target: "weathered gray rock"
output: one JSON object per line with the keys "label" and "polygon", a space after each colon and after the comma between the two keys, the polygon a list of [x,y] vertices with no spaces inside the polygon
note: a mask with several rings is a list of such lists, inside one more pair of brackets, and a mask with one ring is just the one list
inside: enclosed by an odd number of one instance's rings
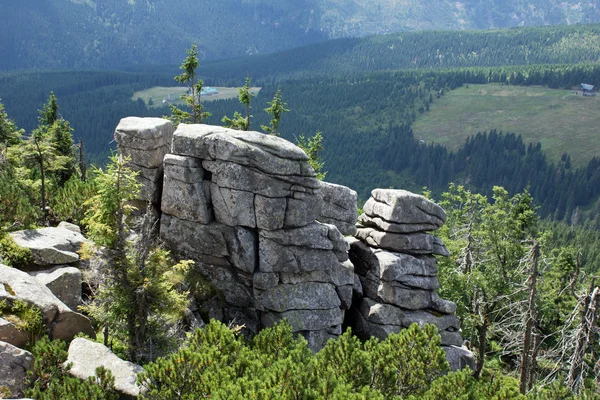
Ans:
{"label": "weathered gray rock", "polygon": [[460,331],[440,331],[441,340],[441,344],[445,346],[457,346],[459,347],[463,345],[463,340]]}
{"label": "weathered gray rock", "polygon": [[[165,145],[170,145],[173,133],[173,126],[171,121],[161,118],[151,118],[128,117],[121,119],[115,131],[115,140],[120,147],[127,147],[142,150],[152,150]],[[150,166],[150,168],[159,166],[158,165]]]}
{"label": "weathered gray rock", "polygon": [[82,304],[82,273],[78,268],[66,266],[59,266],[48,270],[44,270],[30,273],[34,276],[44,285],[60,300],[72,310],[76,311],[78,306]]}
{"label": "weathered gray rock", "polygon": [[424,223],[420,224],[405,224],[390,222],[385,220],[380,217],[374,216],[372,217],[363,213],[358,217],[357,222],[360,225],[364,227],[372,227],[386,232],[397,233],[412,233],[435,230],[439,228],[439,227],[433,224],[428,224]]}
{"label": "weathered gray rock", "polygon": [[255,196],[252,192],[242,191],[226,188],[222,188],[214,184],[210,184],[211,191],[212,203],[214,208],[215,218],[217,222],[231,226],[242,226],[252,228],[256,228],[256,218],[254,204]]}
{"label": "weathered gray rock", "polygon": [[334,252],[330,250],[318,249],[280,244],[272,240],[265,238],[261,233],[259,237],[259,270],[262,272],[291,272],[296,273],[323,270],[329,270],[339,263],[338,258]]}
{"label": "weathered gray rock", "polygon": [[256,227],[263,230],[267,230],[271,231],[275,230],[284,229],[287,203],[287,199],[282,197],[278,198],[267,197],[257,194],[254,199],[254,208],[256,216]]}
{"label": "weathered gray rock", "polygon": [[379,324],[367,321],[360,311],[353,310],[353,327],[354,331],[359,338],[366,340],[371,337],[375,337],[381,340],[383,340],[388,337],[392,333],[399,333],[404,327],[400,325],[386,324]]}
{"label": "weathered gray rock", "polygon": [[438,237],[434,237],[434,247],[433,254],[435,254],[447,257],[447,256],[451,256],[448,250],[445,246],[442,240]]}
{"label": "weathered gray rock", "polygon": [[340,308],[347,310],[352,306],[353,296],[353,285],[345,285],[343,286],[337,286],[336,289],[340,302]]}
{"label": "weathered gray rock", "polygon": [[31,334],[25,331],[19,330],[15,324],[5,319],[0,318],[0,341],[8,343],[14,346],[22,348],[31,340]]}
{"label": "weathered gray rock", "polygon": [[346,253],[348,249],[348,245],[339,231],[335,226],[316,222],[307,226],[294,229],[283,229],[275,231],[260,231],[260,237],[267,239],[284,246],[298,246],[316,249],[331,250],[335,250]]}
{"label": "weathered gray rock", "polygon": [[220,258],[243,271],[253,273],[256,269],[257,263],[256,256],[257,240],[253,232],[241,227],[232,227],[214,222],[209,224],[200,224],[163,214],[161,218],[160,237],[164,240],[168,247],[185,256],[199,259],[208,262],[206,256],[212,259]]}
{"label": "weathered gray rock", "polygon": [[227,304],[239,307],[254,307],[254,297],[252,289],[253,279],[253,275],[230,265],[219,265],[215,263],[196,262],[195,267],[203,276],[208,278],[213,287],[217,289]]}
{"label": "weathered gray rock", "polygon": [[87,317],[71,310],[53,294],[47,287],[42,284],[34,277],[24,272],[0,264],[0,300],[6,299],[10,301],[17,299],[33,305],[41,310],[43,316],[49,332],[52,338],[68,341],[72,339],[77,333],[84,333],[92,337],[96,335],[92,327],[90,321]]}
{"label": "weathered gray rock", "polygon": [[[253,277],[253,288],[261,290],[267,290],[272,288],[278,285],[280,281],[279,274],[275,273],[270,273],[256,272]],[[284,283],[290,283],[288,282],[281,282]]]}
{"label": "weathered gray rock", "polygon": [[431,307],[432,303],[432,291],[405,287],[395,283],[382,282],[378,288],[378,295],[387,303],[395,305],[402,308],[412,310],[427,309]]}
{"label": "weathered gray rock", "polygon": [[[370,228],[358,228],[356,236],[360,239],[367,243],[370,246],[385,249],[394,252],[407,253],[416,255],[429,254],[438,254],[442,249],[438,246],[434,245],[434,236],[426,233],[415,233],[407,234],[389,233]],[[447,256],[447,250],[442,254]]]}
{"label": "weathered gray rock", "polygon": [[159,118],[146,118],[128,117],[121,120],[115,131],[115,139],[118,145],[119,153],[125,157],[130,157],[130,166],[136,166],[151,169],[162,168],[163,157],[169,152],[173,133],[173,127],[171,122],[167,120]]}
{"label": "weathered gray rock", "polygon": [[321,197],[318,194],[295,191],[290,198],[287,198],[287,202],[285,215],[284,228],[302,227],[313,223],[320,215],[323,202]]}
{"label": "weathered gray rock", "polygon": [[326,182],[321,182],[321,194],[323,201],[323,205],[321,210],[321,214],[317,219],[321,222],[335,225],[343,235],[353,235],[357,232],[355,227],[357,212],[357,193],[347,187]]}
{"label": "weathered gray rock", "polygon": [[[446,215],[444,211],[441,207],[422,196],[404,190],[384,189],[373,189],[372,196],[365,204],[363,208],[366,214],[371,217],[379,217],[385,221],[400,224],[425,225],[432,226],[432,229],[436,229],[442,226],[446,219]],[[418,232],[424,229],[417,229],[409,232]]]}
{"label": "weathered gray rock", "polygon": [[115,379],[114,389],[125,396],[136,398],[140,393],[140,386],[136,384],[137,374],[145,370],[140,366],[120,359],[104,345],[82,338],[76,338],[70,343],[66,364],[73,363],[69,373],[77,378],[84,379],[95,375],[96,368],[102,366],[111,372]]}
{"label": "weathered gray rock", "polygon": [[473,353],[464,347],[452,346],[442,346],[442,348],[446,353],[446,358],[450,365],[450,371],[456,371],[461,370],[468,367],[474,371],[475,369],[475,359]]}
{"label": "weathered gray rock", "polygon": [[34,359],[33,355],[29,352],[7,343],[0,341],[0,386],[5,386],[10,390],[11,398],[15,398],[23,396],[24,389],[27,388],[28,377],[27,372],[33,370]]}
{"label": "weathered gray rock", "polygon": [[406,327],[409,327],[412,323],[416,323],[422,327],[426,324],[432,324],[436,326],[440,332],[448,330],[451,331],[456,332],[460,330],[460,323],[457,317],[449,314],[437,316],[425,311],[414,311],[404,310],[404,316],[401,321],[401,324]]}
{"label": "weathered gray rock", "polygon": [[266,197],[275,198],[291,197],[294,192],[309,192],[317,193],[320,188],[320,183],[316,178],[299,176],[275,175],[269,175],[259,170],[234,163],[217,160],[215,161],[203,161],[202,166],[212,173],[212,182],[216,184],[220,187],[256,193]]}
{"label": "weathered gray rock", "polygon": [[278,312],[282,312],[290,310],[326,310],[340,307],[340,300],[333,285],[325,283],[307,282],[308,283],[290,284],[283,284],[275,286],[265,291],[257,297],[256,302],[261,308],[272,311]]}
{"label": "weathered gray rock", "polygon": [[201,181],[194,183],[189,183],[174,179],[165,175],[163,183],[164,185],[162,193],[161,208],[162,212],[181,219],[207,224],[214,220],[213,212],[211,204],[211,198],[210,183],[207,181]]}
{"label": "weathered gray rock", "polygon": [[446,314],[453,314],[456,312],[457,306],[454,302],[440,298],[438,294],[434,292],[432,295],[432,309],[438,312]]}
{"label": "weathered gray rock", "polygon": [[31,250],[33,259],[35,264],[41,266],[67,264],[76,262],[80,259],[77,253],[83,243],[87,241],[81,234],[63,227],[47,227],[34,230],[27,230],[12,232],[10,234],[13,239],[19,246],[27,248]]}
{"label": "weathered gray rock", "polygon": [[437,262],[434,256],[412,256],[408,254],[387,252],[385,251],[375,250],[373,253],[377,260],[378,264],[373,268],[373,272],[378,275],[382,280],[390,282],[391,281],[404,279],[403,277],[409,275],[436,278],[437,274]]}
{"label": "weathered gray rock", "polygon": [[205,125],[194,125],[180,124],[173,137],[173,153],[181,155],[187,155],[209,160],[222,160],[252,167],[269,174],[282,175],[316,176],[314,172],[308,164],[308,157],[301,149],[287,141],[278,137],[257,132],[239,131],[220,127]]}
{"label": "weathered gray rock", "polygon": [[163,160],[164,176],[180,181],[193,184],[204,180],[205,172],[202,166],[202,160],[194,157],[180,156],[172,154],[167,154]]}
{"label": "weathered gray rock", "polygon": [[292,327],[294,332],[305,331],[316,331],[325,329],[333,326],[337,326],[343,324],[344,314],[344,310],[337,308],[326,310],[292,310],[280,313],[272,312],[263,312],[261,315],[261,321],[264,327],[272,326],[277,322],[285,318]]}
{"label": "weathered gray rock", "polygon": [[394,325],[401,326],[405,315],[404,311],[398,307],[388,304],[382,304],[368,298],[364,298],[359,307],[359,311],[365,320],[371,323],[382,325]]}
{"label": "weathered gray rock", "polygon": [[57,227],[67,229],[77,233],[81,233],[81,230],[79,226],[68,222],[63,221],[59,223]]}

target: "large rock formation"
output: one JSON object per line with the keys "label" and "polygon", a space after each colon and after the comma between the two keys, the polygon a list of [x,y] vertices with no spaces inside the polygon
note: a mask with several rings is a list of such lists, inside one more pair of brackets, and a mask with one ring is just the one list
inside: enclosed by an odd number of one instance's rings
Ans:
{"label": "large rock formation", "polygon": [[442,242],[427,232],[441,227],[447,217],[441,207],[421,196],[403,190],[375,189],[364,207],[364,213],[359,218],[359,227],[355,239],[351,241],[350,256],[360,281],[364,297],[353,307],[352,316],[355,332],[364,338],[375,336],[382,339],[393,332],[398,332],[414,323],[421,325],[433,324],[438,328],[442,341],[454,369],[460,368],[471,362],[468,352],[459,352],[463,343],[459,321],[454,315],[457,305],[439,297],[436,291],[439,287],[437,276],[437,261],[433,254],[448,255],[447,251]]}
{"label": "large rock formation", "polygon": [[[280,138],[255,132],[242,132],[214,126],[181,124],[173,136],[172,153],[164,157],[164,181],[161,208],[162,212],[160,234],[165,243],[181,256],[195,259],[198,270],[222,293],[224,301],[222,314],[225,319],[233,319],[254,331],[285,318],[318,349],[327,338],[340,333],[345,309],[350,305],[353,270],[341,264],[348,260],[347,245],[336,226],[318,222],[325,204],[321,192],[321,182],[317,180],[306,155],[301,149]],[[331,204],[340,203],[338,214],[331,211],[327,215],[344,223],[353,225],[352,217],[347,216],[356,209],[356,195],[349,191],[330,189]],[[350,199],[342,199],[347,191]]]}
{"label": "large rock formation", "polygon": [[[461,349],[462,341],[459,322],[453,314],[457,306],[438,297],[437,262],[434,255],[448,255],[443,243],[428,232],[439,228],[445,222],[445,213],[440,207],[424,198],[406,191],[376,189],[365,205],[356,230],[356,192],[346,187],[318,181],[305,153],[297,147],[281,138],[254,132],[244,132],[214,126],[181,124],[173,135],[170,153],[163,160],[164,175],[161,208],[160,236],[166,245],[180,257],[194,259],[198,272],[209,279],[220,295],[218,301],[212,300],[203,308],[213,317],[235,322],[255,332],[284,318],[290,322],[295,332],[305,335],[313,349],[320,349],[327,339],[339,335],[343,324],[351,324],[361,336],[385,337],[414,323],[436,325],[455,369],[467,363],[469,354]],[[153,138],[140,147],[166,152],[164,141],[172,136],[167,128],[153,136],[135,131],[146,127],[147,123],[124,119],[116,130],[120,146],[137,142],[140,137]],[[147,154],[126,150],[133,165],[148,165]],[[344,239],[343,234],[357,237]],[[351,319],[345,312],[351,308]]]}

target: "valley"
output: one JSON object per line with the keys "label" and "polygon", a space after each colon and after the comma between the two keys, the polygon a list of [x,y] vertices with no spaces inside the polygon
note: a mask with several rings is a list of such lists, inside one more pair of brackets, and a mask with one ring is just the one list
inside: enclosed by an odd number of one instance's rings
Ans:
{"label": "valley", "polygon": [[493,129],[504,132],[513,132],[521,135],[525,143],[541,143],[542,149],[551,161],[558,163],[565,152],[569,153],[574,166],[582,166],[594,157],[600,157],[600,97],[577,97],[575,90],[554,89],[538,86],[512,86],[495,84],[470,84],[450,91],[431,105],[430,111],[419,116],[413,126],[415,139],[438,143],[452,150],[458,150],[467,138],[481,132]]}

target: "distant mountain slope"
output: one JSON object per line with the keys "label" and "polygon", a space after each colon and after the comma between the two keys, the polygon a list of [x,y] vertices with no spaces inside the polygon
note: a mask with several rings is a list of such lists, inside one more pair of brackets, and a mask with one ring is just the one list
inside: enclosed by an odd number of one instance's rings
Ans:
{"label": "distant mountain slope", "polygon": [[202,64],[201,70],[202,76],[223,79],[239,79],[247,73],[258,79],[270,77],[285,78],[301,76],[313,76],[317,73],[325,74],[340,73],[357,73],[390,70],[424,68],[428,69],[546,64],[600,63],[600,24],[587,24],[586,25],[526,27],[473,31],[437,31],[403,32],[383,35],[332,40],[266,55],[260,55]]}
{"label": "distant mountain slope", "polygon": [[120,68],[127,65],[160,63],[165,64],[179,63],[185,48],[196,40],[206,61],[249,54],[265,54],[328,39],[412,30],[435,29],[473,29],[528,25],[566,24],[600,22],[600,7],[595,2],[571,0],[465,0],[461,1],[439,0],[285,0],[69,0],[21,0],[0,2],[0,69],[39,68]]}

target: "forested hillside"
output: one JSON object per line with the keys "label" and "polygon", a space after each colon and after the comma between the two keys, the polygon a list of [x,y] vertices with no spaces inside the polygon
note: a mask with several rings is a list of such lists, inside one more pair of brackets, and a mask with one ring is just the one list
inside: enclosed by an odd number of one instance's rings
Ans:
{"label": "forested hillside", "polygon": [[[176,64],[185,48],[194,41],[198,43],[203,61],[253,54],[267,54],[328,39],[427,29],[482,29],[534,25],[592,23],[600,21],[600,10],[594,2],[547,0],[523,1],[517,0],[465,0],[461,2],[412,0],[402,2],[354,0],[327,1],[323,0],[298,0],[282,2],[271,0],[224,0],[216,2],[207,0],[192,1],[176,0],[129,1],[119,0],[95,1],[91,0],[25,0],[1,2],[0,47],[0,69],[94,68],[113,69],[131,65],[162,64]],[[453,64],[449,58],[439,61]]]}

